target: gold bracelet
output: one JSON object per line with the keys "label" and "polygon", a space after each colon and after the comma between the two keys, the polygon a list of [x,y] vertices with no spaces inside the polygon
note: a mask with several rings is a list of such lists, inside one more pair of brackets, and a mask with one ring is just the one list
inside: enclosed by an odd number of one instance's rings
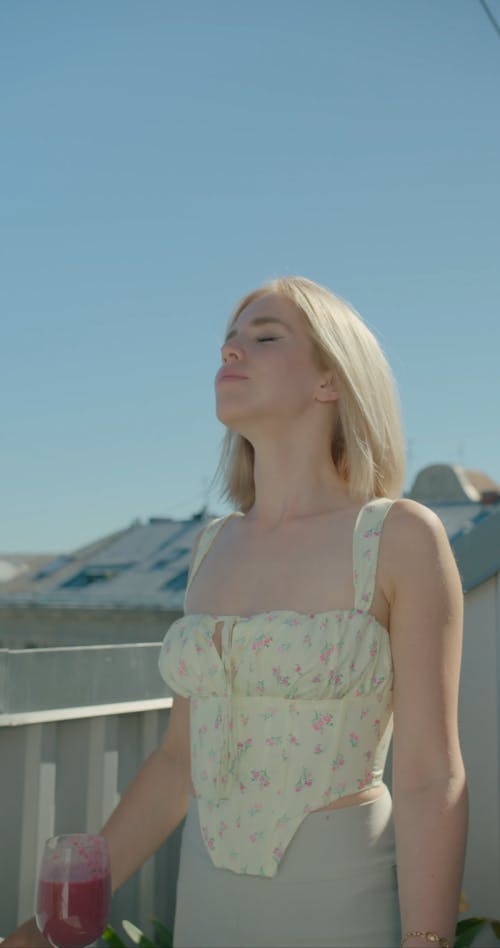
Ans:
{"label": "gold bracelet", "polygon": [[427,943],[437,945],[441,948],[450,948],[450,942],[445,938],[440,936],[436,933],[431,931],[424,932],[422,931],[413,930],[407,932],[402,938],[400,944],[400,948],[404,948],[406,940],[411,937],[419,937],[425,939]]}

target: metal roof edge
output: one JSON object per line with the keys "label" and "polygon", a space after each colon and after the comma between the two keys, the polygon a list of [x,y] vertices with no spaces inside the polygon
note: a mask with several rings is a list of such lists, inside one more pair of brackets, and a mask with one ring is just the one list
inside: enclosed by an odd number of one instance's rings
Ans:
{"label": "metal roof edge", "polygon": [[451,544],[455,556],[462,581],[464,592],[468,592],[485,582],[500,572],[500,511],[482,519],[468,531],[459,533],[452,539]]}
{"label": "metal roof edge", "polygon": [[30,608],[49,609],[65,611],[106,612],[116,611],[131,612],[135,611],[173,612],[183,611],[183,602],[166,604],[152,601],[139,603],[127,602],[114,602],[100,603],[79,601],[73,602],[54,600],[43,600],[33,597],[24,599],[4,598],[0,597],[0,611],[4,608]]}

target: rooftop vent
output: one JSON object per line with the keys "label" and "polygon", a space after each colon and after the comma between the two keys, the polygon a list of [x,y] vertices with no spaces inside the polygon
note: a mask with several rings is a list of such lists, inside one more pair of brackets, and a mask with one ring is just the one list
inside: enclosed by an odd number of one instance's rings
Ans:
{"label": "rooftop vent", "polygon": [[487,491],[483,491],[481,495],[481,502],[486,505],[493,505],[500,502],[500,491],[490,490]]}
{"label": "rooftop vent", "polygon": [[409,494],[412,499],[426,503],[496,503],[500,494],[500,486],[480,471],[466,469],[458,465],[446,464],[433,464],[422,469],[417,475]]}

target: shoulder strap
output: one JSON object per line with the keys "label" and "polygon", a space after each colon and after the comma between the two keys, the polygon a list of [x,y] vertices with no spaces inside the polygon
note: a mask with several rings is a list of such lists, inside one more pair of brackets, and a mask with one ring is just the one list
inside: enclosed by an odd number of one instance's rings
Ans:
{"label": "shoulder strap", "polygon": [[228,515],[220,517],[213,520],[208,523],[201,533],[197,548],[191,568],[185,592],[185,598],[193,579],[210,548],[216,536],[223,525],[233,514]]}
{"label": "shoulder strap", "polygon": [[353,536],[353,574],[355,594],[355,608],[364,611],[369,611],[374,593],[380,539],[384,520],[394,501],[388,498],[375,498],[364,505],[358,513]]}

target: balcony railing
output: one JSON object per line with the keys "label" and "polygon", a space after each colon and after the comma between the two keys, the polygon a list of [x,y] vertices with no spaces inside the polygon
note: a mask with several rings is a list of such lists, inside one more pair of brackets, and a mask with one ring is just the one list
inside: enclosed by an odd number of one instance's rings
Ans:
{"label": "balcony railing", "polygon": [[[109,815],[144,759],[157,747],[166,726],[172,701],[157,671],[158,644],[0,652],[0,682],[3,705],[0,709],[0,754],[1,766],[0,935],[10,931],[17,923],[33,914],[37,871],[45,838],[51,835],[72,832],[97,832]],[[119,930],[123,917],[146,927],[153,915],[173,927],[180,833],[180,827],[173,836],[114,897],[110,921]]]}

